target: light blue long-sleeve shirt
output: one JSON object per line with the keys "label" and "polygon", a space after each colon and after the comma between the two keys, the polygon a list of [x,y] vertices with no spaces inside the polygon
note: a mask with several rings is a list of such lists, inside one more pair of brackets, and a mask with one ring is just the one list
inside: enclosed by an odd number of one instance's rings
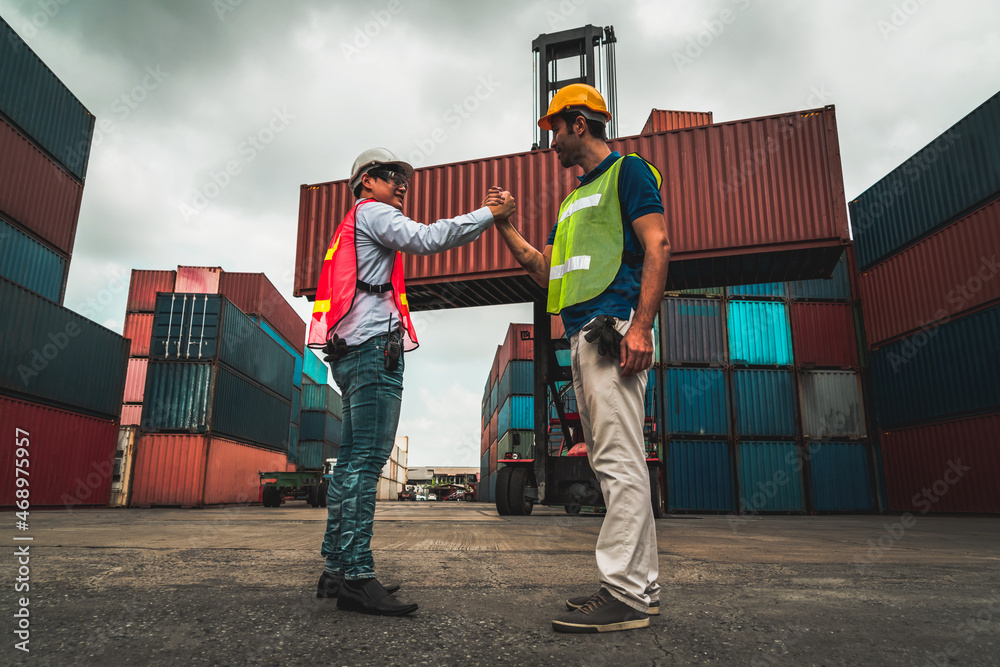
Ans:
{"label": "light blue long-sleeve shirt", "polygon": [[[472,242],[494,223],[493,215],[486,206],[467,214],[426,225],[412,220],[390,205],[378,202],[374,202],[358,208],[355,221],[355,240],[359,280],[376,285],[390,282],[393,262],[396,251],[419,255],[430,255]],[[333,330],[340,337],[349,345],[357,345],[374,336],[384,334],[388,331],[391,319],[394,330],[400,325],[399,317],[394,305],[391,292],[376,294],[358,290],[351,310]]]}

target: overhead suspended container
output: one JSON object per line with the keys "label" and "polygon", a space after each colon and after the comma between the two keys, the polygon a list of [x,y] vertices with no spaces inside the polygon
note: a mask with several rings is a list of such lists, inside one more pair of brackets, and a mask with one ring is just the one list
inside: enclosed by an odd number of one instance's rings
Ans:
{"label": "overhead suspended container", "polygon": [[799,281],[788,281],[787,286],[787,295],[795,300],[830,300],[847,301],[851,299],[851,288],[849,274],[848,249],[837,263],[830,278]]}
{"label": "overhead suspended container", "polygon": [[[662,193],[672,250],[667,289],[820,278],[830,273],[849,239],[835,113],[832,106],[826,108],[615,139],[608,146],[624,155],[635,152],[651,162],[664,176]],[[420,168],[412,179],[403,213],[425,224],[476,210],[489,186],[502,183],[522,201],[517,222],[521,234],[536,248],[544,248],[561,202],[577,185],[577,170],[561,168],[554,150],[548,149]],[[521,269],[496,231],[489,230],[472,244],[429,256],[404,255],[408,300],[413,310],[516,303],[539,299],[545,292]],[[345,180],[301,186],[294,294],[314,298],[322,262],[335,230],[355,200],[347,185],[346,162],[341,172]]]}

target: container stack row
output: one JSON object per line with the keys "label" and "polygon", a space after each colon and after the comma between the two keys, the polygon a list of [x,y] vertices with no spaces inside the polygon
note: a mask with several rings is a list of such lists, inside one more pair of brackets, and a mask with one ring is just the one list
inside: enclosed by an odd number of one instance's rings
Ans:
{"label": "container stack row", "polygon": [[850,203],[851,222],[858,252],[858,287],[871,372],[871,384],[889,510],[903,512],[1000,513],[1000,492],[995,481],[1000,477],[1000,308],[1000,92],[989,99]]}
{"label": "container stack row", "polygon": [[663,390],[656,392],[665,437],[660,440],[668,508],[672,511],[736,511],[747,515],[763,512],[868,512],[877,510],[873,457],[868,434],[849,267],[852,250],[848,248],[830,279],[745,285],[670,293],[660,311],[660,353],[654,364]]}
{"label": "container stack row", "polygon": [[118,411],[125,382],[127,340],[62,306],[71,255],[75,239],[94,122],[93,116],[6,22],[0,19],[0,314],[0,421],[5,429],[0,466],[0,506],[26,511],[36,507],[107,506],[114,470],[114,455],[118,433]]}
{"label": "container stack row", "polygon": [[122,474],[115,503],[136,506],[196,506],[257,501],[260,471],[288,471],[291,445],[299,421],[305,325],[263,274],[227,273],[220,268],[179,266],[176,271],[132,271],[124,332],[131,342],[122,414],[122,428],[136,430],[129,453],[129,437],[123,434],[118,452]]}
{"label": "container stack row", "polygon": [[381,472],[377,483],[376,494],[376,500],[398,500],[398,496],[403,490],[407,482],[408,458],[408,436],[396,436],[393,449]]}
{"label": "container stack row", "polygon": [[302,389],[302,405],[295,459],[299,469],[306,470],[318,470],[323,468],[324,460],[338,458],[340,446],[343,439],[343,403],[340,395],[330,384],[319,384],[304,378]]}

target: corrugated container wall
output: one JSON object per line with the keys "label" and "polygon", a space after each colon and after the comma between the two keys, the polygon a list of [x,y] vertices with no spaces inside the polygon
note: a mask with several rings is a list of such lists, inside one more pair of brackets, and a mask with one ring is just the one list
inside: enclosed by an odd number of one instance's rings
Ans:
{"label": "corrugated container wall", "polygon": [[736,370],[733,374],[735,405],[738,434],[743,435],[768,436],[796,436],[794,391],[791,371],[759,370]]}
{"label": "corrugated container wall", "polygon": [[175,292],[179,293],[218,294],[219,286],[223,271],[221,267],[178,266],[174,288]]}
{"label": "corrugated container wall", "polygon": [[0,181],[0,212],[53,247],[66,257],[72,254],[83,192],[82,185],[61,169],[0,116]]}
{"label": "corrugated container wall", "polygon": [[508,328],[503,345],[500,348],[498,363],[498,377],[502,378],[511,360],[534,360],[534,352],[533,325],[512,323]]}
{"label": "corrugated container wall", "polygon": [[37,294],[58,304],[62,303],[67,273],[68,261],[48,247],[0,218],[0,276],[26,288]]}
{"label": "corrugated container wall", "polygon": [[861,397],[861,385],[859,376],[854,371],[801,371],[799,375],[799,400],[801,411],[802,434],[808,438],[863,438],[866,434],[866,423],[863,404]]}
{"label": "corrugated container wall", "polygon": [[848,248],[844,255],[837,264],[830,279],[821,280],[791,281],[787,283],[787,293],[793,299],[826,300],[841,300],[845,301],[851,299],[851,287],[848,269],[848,253],[852,251]]}
{"label": "corrugated container wall", "polygon": [[302,352],[297,350],[274,328],[265,320],[257,316],[250,317],[265,333],[288,353],[294,359],[293,380],[293,386],[300,389],[302,383],[304,358]]}
{"label": "corrugated container wall", "polygon": [[713,112],[695,112],[668,110],[653,109],[639,134],[647,134],[712,124]]}
{"label": "corrugated container wall", "polygon": [[697,363],[722,364],[726,362],[726,351],[723,333],[722,301],[718,300],[679,298],[670,297],[663,301],[660,314],[661,326],[661,358],[664,363]]}
{"label": "corrugated container wall", "polygon": [[865,270],[894,254],[910,243],[976,209],[1000,193],[1000,94],[997,93],[850,203],[851,226],[860,269]]}
{"label": "corrugated container wall", "polygon": [[123,336],[130,339],[130,357],[149,357],[154,317],[153,313],[128,313],[125,317]]}
{"label": "corrugated container wall", "polygon": [[80,181],[85,179],[94,125],[94,117],[7,23],[0,17],[0,93],[0,110]]}
{"label": "corrugated container wall", "polygon": [[[675,222],[670,229],[672,252],[668,284],[675,288],[815,278],[831,270],[849,237],[834,109],[828,108],[613,140],[609,147],[622,153],[638,152],[666,175],[662,190],[666,218]],[[560,167],[554,150],[543,150],[418,169],[412,182],[405,213],[418,221],[431,221],[476,209],[487,187],[500,181],[530,204],[519,211],[519,229],[529,244],[543,248],[562,200],[576,185],[575,172]],[[412,306],[420,311],[423,298],[449,307],[522,302],[540,293],[497,235],[488,232],[471,245],[424,257],[405,255],[404,264]],[[295,294],[313,296],[329,240],[354,199],[344,181],[301,186]],[[440,284],[461,281],[462,289],[452,286],[447,292],[449,303],[431,289],[422,296],[419,286]],[[768,154],[768,169],[741,170],[748,156]],[[477,281],[511,279],[507,291],[487,292]]]}
{"label": "corrugated container wall", "polygon": [[264,274],[258,273],[223,272],[219,285],[219,292],[235,303],[247,315],[263,317],[300,355],[305,351],[306,324],[282,295],[277,290]]}
{"label": "corrugated container wall", "polygon": [[811,491],[814,510],[818,512],[859,512],[870,511],[874,509],[869,458],[867,447],[864,443],[850,442],[811,442],[808,446],[811,476]]}
{"label": "corrugated container wall", "polygon": [[316,384],[323,385],[328,383],[328,370],[326,365],[316,353],[312,350],[307,348],[304,352],[303,375]]}
{"label": "corrugated container wall", "polygon": [[128,403],[141,403],[143,400],[148,363],[148,359],[144,358],[129,358],[128,364],[123,402]]}
{"label": "corrugated container wall", "polygon": [[860,275],[858,280],[868,344],[874,346],[925,327],[944,322],[961,313],[1000,299],[1000,200],[982,208],[943,229]]}
{"label": "corrugated container wall", "polygon": [[228,504],[245,504],[257,501],[260,487],[259,471],[283,470],[286,463],[285,455],[264,449],[220,438],[211,438],[205,470],[204,495],[203,501],[205,505]]}
{"label": "corrugated container wall", "polygon": [[671,440],[669,445],[670,463],[668,485],[668,505],[671,510],[730,511],[735,509],[732,478],[733,468],[727,441],[695,441]]}
{"label": "corrugated container wall", "polygon": [[7,392],[34,398],[76,411],[86,412],[114,420],[120,414],[128,354],[128,340],[69,310],[42,298],[7,280],[0,278],[0,309],[5,315],[0,321],[0,387]]}
{"label": "corrugated container wall", "polygon": [[4,456],[0,457],[0,474],[5,481],[0,487],[0,506],[11,507],[16,503],[15,464],[15,445],[27,450],[27,458],[30,474],[30,508],[45,507],[106,506],[109,498],[119,426],[113,420],[103,420],[0,396],[0,421],[4,426]]}
{"label": "corrugated container wall", "polygon": [[132,269],[127,306],[127,312],[132,313],[140,312],[151,313],[155,311],[157,292],[173,292],[176,278],[176,271],[161,271]]}
{"label": "corrugated container wall", "polygon": [[680,368],[670,368],[665,370],[667,378],[667,391],[662,395],[665,401],[666,425],[669,433],[695,435],[727,435],[729,431],[728,389],[725,374],[722,369]]}
{"label": "corrugated container wall", "polygon": [[730,361],[737,364],[760,365],[792,365],[793,353],[790,327],[785,304],[781,302],[753,301],[732,301],[728,303],[729,311],[728,325]]}
{"label": "corrugated container wall", "polygon": [[857,342],[853,310],[851,303],[797,302],[790,303],[789,309],[795,364],[800,367],[858,368],[859,364]]}
{"label": "corrugated container wall", "polygon": [[889,510],[896,512],[980,512],[1000,513],[1000,438],[1000,413],[986,416],[947,422],[888,432],[881,435],[881,446]]}
{"label": "corrugated container wall", "polygon": [[878,422],[881,428],[891,428],[922,423],[951,416],[991,412],[1000,406],[1000,348],[997,337],[1000,326],[1000,305],[948,323],[926,333],[922,332],[889,344],[871,353],[872,383]]}
{"label": "corrugated container wall", "polygon": [[134,508],[155,505],[197,507],[203,504],[204,477],[209,437],[200,434],[166,435],[143,433],[137,442],[133,475],[131,504]]}
{"label": "corrugated container wall", "polygon": [[804,502],[800,472],[801,468],[795,442],[757,441],[743,441],[738,445],[740,490],[740,510],[744,513],[771,512],[800,512],[804,510]]}

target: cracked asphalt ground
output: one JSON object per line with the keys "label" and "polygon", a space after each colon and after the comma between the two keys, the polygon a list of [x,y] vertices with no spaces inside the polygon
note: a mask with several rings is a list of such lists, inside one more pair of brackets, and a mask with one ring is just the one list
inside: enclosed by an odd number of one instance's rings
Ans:
{"label": "cracked asphalt ground", "polygon": [[207,509],[32,511],[30,575],[30,654],[14,650],[15,566],[12,547],[4,548],[2,604],[6,621],[0,663],[22,662],[39,665],[255,664],[406,665],[568,664],[585,665],[697,664],[774,665],[944,664],[997,665],[1000,661],[1000,539],[997,519],[917,516],[903,525],[899,516],[758,517],[678,516],[657,520],[664,611],[648,629],[597,635],[563,635],[552,632],[549,620],[562,611],[565,597],[593,592],[597,585],[593,549],[601,522],[600,516],[568,516],[559,508],[537,508],[531,517],[498,517],[491,506],[475,503],[378,503],[373,545],[381,579],[403,585],[398,597],[421,604],[411,618],[381,618],[337,611],[335,601],[313,597],[323,562],[318,554],[326,512],[297,501],[272,510],[254,506]]}

